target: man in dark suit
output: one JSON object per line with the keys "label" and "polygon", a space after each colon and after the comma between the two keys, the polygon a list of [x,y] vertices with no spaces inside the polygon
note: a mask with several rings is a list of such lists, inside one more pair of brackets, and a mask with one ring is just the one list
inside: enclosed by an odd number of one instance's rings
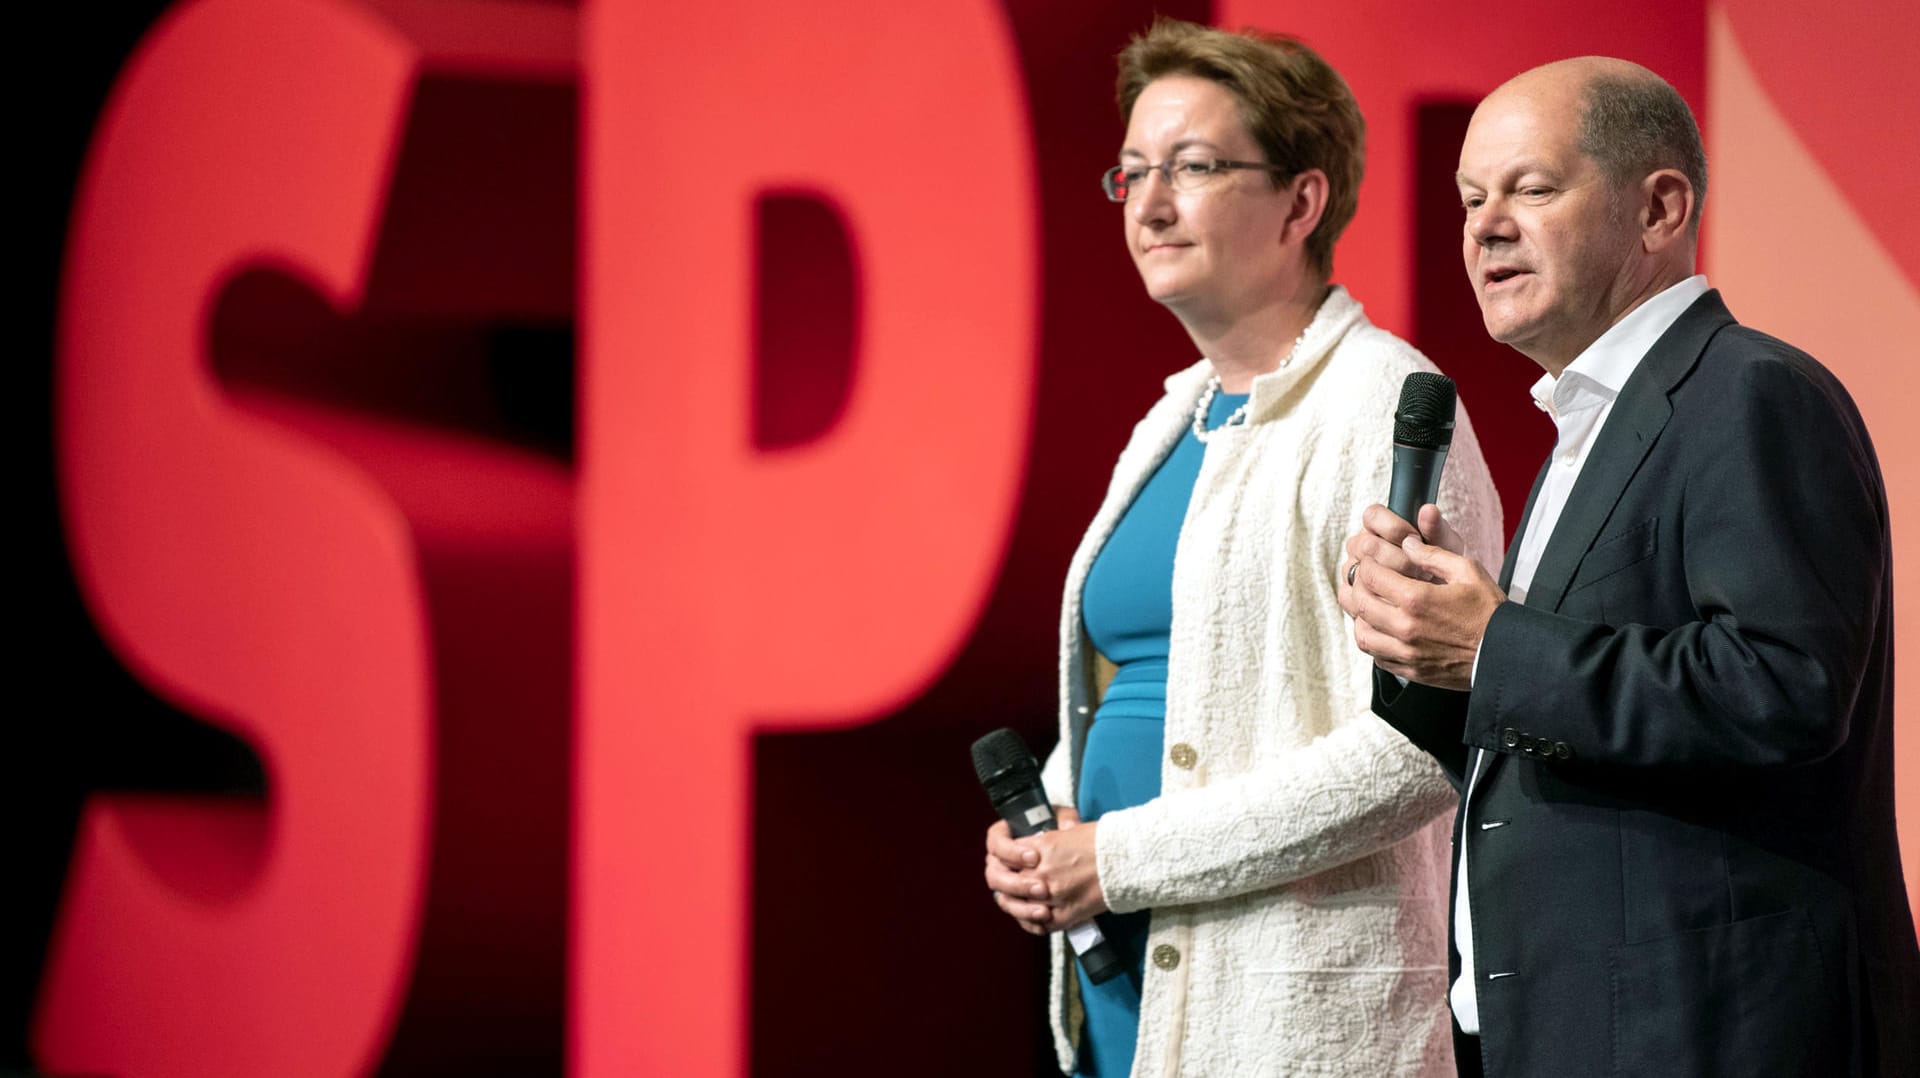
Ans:
{"label": "man in dark suit", "polygon": [[1622,61],[1586,57],[1534,69],[1499,88],[1478,107],[1463,145],[1457,179],[1465,212],[1463,253],[1489,332],[1545,369],[1533,395],[1559,431],[1496,585],[1430,505],[1413,528],[1379,505],[1369,509],[1339,587],[1358,645],[1377,661],[1374,710],[1440,761],[1463,795],[1456,823],[1452,993],[1462,1073],[1501,1075],[1920,1075],[1920,963],[1893,828],[1892,578],[1887,501],[1868,433],[1844,388],[1806,353],[1738,324],[1693,268],[1706,173],[1698,131],[1682,98],[1650,71]]}

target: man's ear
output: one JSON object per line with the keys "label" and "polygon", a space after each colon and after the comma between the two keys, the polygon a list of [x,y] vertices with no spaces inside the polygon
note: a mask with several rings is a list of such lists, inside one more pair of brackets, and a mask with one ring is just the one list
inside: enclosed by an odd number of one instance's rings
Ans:
{"label": "man's ear", "polygon": [[1690,182],[1682,172],[1674,169],[1661,169],[1648,174],[1640,183],[1641,201],[1639,208],[1644,245],[1649,252],[1664,251],[1677,242],[1691,238],[1697,207],[1696,195]]}

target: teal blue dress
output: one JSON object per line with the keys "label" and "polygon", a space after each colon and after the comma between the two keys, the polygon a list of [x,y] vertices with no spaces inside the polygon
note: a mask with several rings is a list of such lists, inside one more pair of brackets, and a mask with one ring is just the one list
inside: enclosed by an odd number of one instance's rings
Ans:
{"label": "teal blue dress", "polygon": [[[1204,455],[1204,447],[1189,429],[1140,491],[1095,559],[1082,594],[1083,620],[1092,646],[1118,668],[1095,714],[1080,763],[1076,806],[1085,821],[1097,820],[1103,813],[1145,803],[1159,795],[1172,605],[1171,584],[1178,537]],[[1126,974],[1094,986],[1075,965],[1085,1018],[1075,1069],[1076,1078],[1127,1078],[1135,1053],[1150,910],[1106,917],[1107,935],[1132,962]],[[1247,401],[1247,395],[1217,394],[1212,400],[1206,426],[1215,428]]]}

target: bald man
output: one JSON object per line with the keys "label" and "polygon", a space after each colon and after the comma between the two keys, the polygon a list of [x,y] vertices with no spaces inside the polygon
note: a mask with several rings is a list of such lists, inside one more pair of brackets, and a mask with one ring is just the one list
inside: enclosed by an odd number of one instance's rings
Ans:
{"label": "bald man", "polygon": [[1368,510],[1338,587],[1359,647],[1377,662],[1374,710],[1442,764],[1463,796],[1456,822],[1451,1000],[1463,1075],[1920,1075],[1920,959],[1897,851],[1893,810],[1893,609],[1887,502],[1872,445],[1846,390],[1808,354],[1737,323],[1694,266],[1707,171],[1697,128],[1683,99],[1652,72],[1619,60],[1580,58],[1528,71],[1486,97],[1470,122],[1456,177],[1464,211],[1463,256],[1489,332],[1544,369],[1532,393],[1558,431],[1498,580],[1467,556],[1434,506],[1421,509],[1418,532],[1380,505]]}

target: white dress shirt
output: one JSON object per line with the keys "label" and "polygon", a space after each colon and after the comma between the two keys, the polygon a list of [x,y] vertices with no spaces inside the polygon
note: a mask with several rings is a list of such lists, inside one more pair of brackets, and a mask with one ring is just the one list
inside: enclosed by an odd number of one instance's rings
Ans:
{"label": "white dress shirt", "polygon": [[[1546,373],[1530,387],[1535,405],[1551,417],[1558,431],[1553,457],[1519,541],[1507,598],[1519,603],[1525,600],[1543,552],[1595,442],[1623,387],[1649,349],[1709,287],[1704,275],[1695,275],[1658,293],[1611,326],[1556,377]],[[1466,1033],[1479,1034],[1467,856],[1471,828],[1462,824],[1453,915],[1461,970],[1449,993],[1456,1022]],[[1482,753],[1475,751],[1465,802],[1469,803],[1481,767]],[[1517,971],[1488,971],[1488,979],[1509,975]]]}

